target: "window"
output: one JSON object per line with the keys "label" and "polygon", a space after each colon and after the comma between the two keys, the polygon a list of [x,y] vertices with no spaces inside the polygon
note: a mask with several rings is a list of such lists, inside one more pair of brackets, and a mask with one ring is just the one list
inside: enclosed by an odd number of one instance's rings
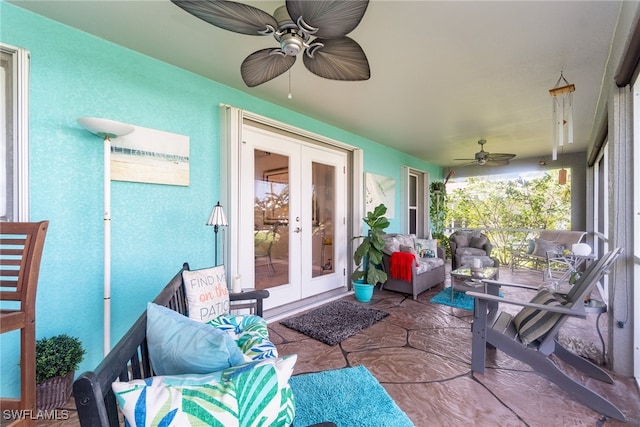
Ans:
{"label": "window", "polygon": [[419,195],[417,191],[418,187],[418,178],[415,174],[411,173],[409,175],[409,192],[408,196],[409,201],[408,206],[408,210],[409,234],[417,234],[417,230],[418,210],[417,202]]}
{"label": "window", "polygon": [[5,130],[0,133],[0,202],[0,221],[28,221],[28,104],[29,52],[24,49],[14,47],[0,43],[0,98],[4,100],[0,105],[0,129]]}
{"label": "window", "polygon": [[428,220],[427,216],[428,208],[428,195],[426,191],[428,179],[428,175],[424,172],[403,166],[403,201],[404,209],[401,227],[404,233],[413,234],[419,237],[426,237],[428,234]]}

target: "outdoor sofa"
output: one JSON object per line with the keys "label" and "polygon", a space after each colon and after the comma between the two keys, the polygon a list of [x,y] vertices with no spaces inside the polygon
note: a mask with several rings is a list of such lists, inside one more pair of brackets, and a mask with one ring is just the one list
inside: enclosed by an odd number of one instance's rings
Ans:
{"label": "outdoor sofa", "polygon": [[511,253],[511,270],[513,271],[518,268],[537,270],[543,272],[543,278],[547,277],[550,271],[550,258],[566,250],[572,250],[573,245],[582,242],[586,235],[585,231],[559,230],[542,230],[537,237],[530,239],[525,247],[512,248]]}
{"label": "outdoor sofa", "polygon": [[391,260],[393,253],[404,250],[409,251],[413,248],[418,253],[414,248],[426,239],[416,239],[413,235],[392,233],[384,235],[385,241],[385,247],[383,251],[383,269],[387,273],[388,277],[387,281],[381,285],[381,289],[389,290],[409,294],[416,300],[419,294],[439,284],[444,284],[446,276],[445,272],[444,251],[440,246],[436,248],[435,257],[418,257],[418,262],[411,265],[411,273],[409,281],[393,277],[392,272]]}

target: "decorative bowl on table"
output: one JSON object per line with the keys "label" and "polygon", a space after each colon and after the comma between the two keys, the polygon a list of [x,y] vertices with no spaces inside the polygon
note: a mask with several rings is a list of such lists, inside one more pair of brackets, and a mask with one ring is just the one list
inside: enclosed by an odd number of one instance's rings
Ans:
{"label": "decorative bowl on table", "polygon": [[588,244],[584,243],[580,243],[572,245],[572,250],[573,254],[580,256],[586,256],[590,255],[592,250],[590,246]]}
{"label": "decorative bowl on table", "polygon": [[474,278],[483,278],[484,276],[482,267],[471,267],[471,276]]}

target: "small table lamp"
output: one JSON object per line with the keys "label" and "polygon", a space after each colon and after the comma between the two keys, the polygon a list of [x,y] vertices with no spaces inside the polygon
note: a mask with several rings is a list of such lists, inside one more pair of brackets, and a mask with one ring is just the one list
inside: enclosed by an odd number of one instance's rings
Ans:
{"label": "small table lamp", "polygon": [[219,226],[228,226],[228,224],[223,208],[218,200],[218,202],[213,208],[209,218],[206,225],[210,226],[214,226],[215,240],[215,265],[218,265],[217,259],[218,249],[218,239],[217,235]]}

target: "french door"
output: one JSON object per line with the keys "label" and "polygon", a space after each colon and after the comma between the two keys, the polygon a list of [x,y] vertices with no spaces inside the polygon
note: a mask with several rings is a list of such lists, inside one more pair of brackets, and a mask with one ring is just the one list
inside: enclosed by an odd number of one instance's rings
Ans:
{"label": "french door", "polygon": [[327,147],[310,144],[292,137],[244,124],[242,133],[244,142],[240,148],[241,181],[240,186],[240,235],[239,250],[242,260],[239,269],[243,282],[249,281],[258,289],[268,289],[271,295],[265,302],[265,308],[276,307],[341,287],[346,286],[347,239],[346,210],[346,153]]}

